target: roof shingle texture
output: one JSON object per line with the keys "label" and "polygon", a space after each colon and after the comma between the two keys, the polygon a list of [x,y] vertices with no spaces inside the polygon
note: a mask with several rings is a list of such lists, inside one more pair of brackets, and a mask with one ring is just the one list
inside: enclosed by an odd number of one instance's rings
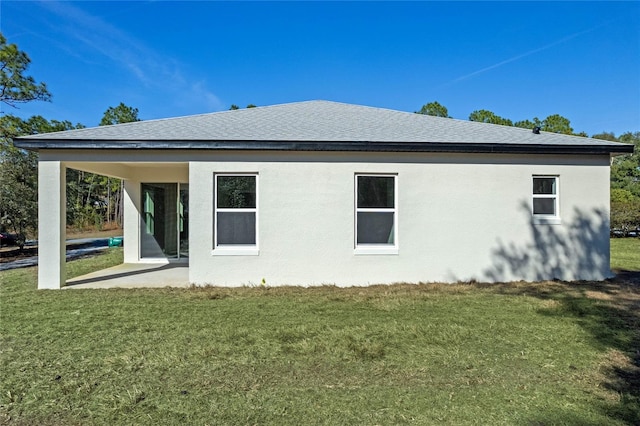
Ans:
{"label": "roof shingle texture", "polygon": [[277,105],[181,117],[153,120],[35,135],[22,138],[27,140],[70,141],[117,141],[125,143],[139,141],[293,141],[324,142],[392,142],[465,143],[559,145],[619,145],[608,141],[543,132],[537,135],[526,129],[430,116],[379,108],[325,101],[307,101]]}

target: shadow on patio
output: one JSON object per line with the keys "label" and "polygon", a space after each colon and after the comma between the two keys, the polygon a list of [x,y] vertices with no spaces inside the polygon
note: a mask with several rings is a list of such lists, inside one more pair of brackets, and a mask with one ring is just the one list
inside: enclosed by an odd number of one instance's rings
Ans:
{"label": "shadow on patio", "polygon": [[113,288],[147,288],[170,287],[189,287],[188,273],[189,269],[187,263],[156,264],[130,264],[124,263],[119,265],[73,278],[66,281],[65,289]]}

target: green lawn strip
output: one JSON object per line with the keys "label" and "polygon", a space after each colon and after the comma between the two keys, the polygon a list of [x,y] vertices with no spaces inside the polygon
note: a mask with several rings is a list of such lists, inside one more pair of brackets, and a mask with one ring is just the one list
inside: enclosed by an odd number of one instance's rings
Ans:
{"label": "green lawn strip", "polygon": [[640,271],[640,238],[611,238],[611,268],[614,270]]}
{"label": "green lawn strip", "polygon": [[92,256],[87,259],[82,259],[79,261],[66,262],[66,267],[67,279],[83,275],[92,272],[111,267],[123,263],[123,248],[109,248],[103,252],[98,256]]}
{"label": "green lawn strip", "polygon": [[[620,308],[604,298],[588,297],[589,292],[599,291],[600,283],[560,283],[477,285],[401,285],[360,288],[202,288],[180,289],[36,291],[35,267],[0,273],[0,357],[3,373],[0,382],[0,422],[11,420],[17,424],[372,424],[626,424],[640,421],[637,390],[613,386],[621,377],[606,363],[610,353],[631,353],[639,340],[638,310]],[[121,262],[121,251],[113,250],[100,257],[69,262],[70,276],[89,272],[93,266]]]}

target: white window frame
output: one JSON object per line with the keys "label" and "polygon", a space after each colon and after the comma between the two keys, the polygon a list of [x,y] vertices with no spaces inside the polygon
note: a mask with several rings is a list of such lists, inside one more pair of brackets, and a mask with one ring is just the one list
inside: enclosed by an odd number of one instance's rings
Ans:
{"label": "white window frame", "polygon": [[[560,182],[559,175],[533,175],[531,181],[531,189],[532,197],[531,205],[532,219],[534,224],[561,224],[560,209]],[[533,194],[533,184],[536,178],[551,179],[555,180],[554,188],[555,186],[555,194]],[[534,213],[534,199],[554,199],[554,215],[544,214],[538,214]]]}
{"label": "white window frame", "polygon": [[[356,173],[354,180],[354,254],[359,255],[397,255],[399,252],[398,227],[398,173]],[[393,208],[358,208],[358,178],[362,176],[365,177],[392,177],[394,180],[394,204]],[[384,212],[386,213],[393,212],[393,244],[366,244],[358,243],[358,213],[364,213],[367,212]]]}
{"label": "white window frame", "polygon": [[[240,173],[228,172],[222,173],[214,173],[214,185],[213,195],[214,199],[213,224],[213,231],[214,237],[213,241],[214,247],[212,251],[212,255],[220,255],[227,256],[240,255],[244,256],[259,255],[259,217],[258,213],[259,209],[259,182],[258,173],[248,173],[244,172]],[[255,230],[256,240],[255,244],[218,244],[217,219],[217,215],[224,212],[243,213],[241,212],[251,213],[255,213]],[[256,196],[256,203],[255,208],[218,208],[218,176],[229,177],[242,177],[249,176],[255,178]]]}

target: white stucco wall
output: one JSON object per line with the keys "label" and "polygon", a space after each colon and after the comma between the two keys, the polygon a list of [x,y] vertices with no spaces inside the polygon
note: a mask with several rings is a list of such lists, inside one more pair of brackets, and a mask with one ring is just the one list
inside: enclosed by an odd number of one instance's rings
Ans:
{"label": "white stucco wall", "polygon": [[[41,236],[51,250],[43,250],[40,265],[43,275],[64,276],[63,251],[60,240],[63,236],[64,196],[58,189],[63,183],[64,166],[125,178],[125,262],[149,261],[139,257],[140,213],[140,183],[145,182],[172,182],[189,183],[189,266],[191,283],[230,286],[260,284],[264,278],[266,285],[310,285],[333,284],[341,286],[402,282],[451,282],[463,280],[494,281],[561,279],[602,279],[609,276],[609,156],[498,155],[468,154],[228,152],[201,151],[55,151],[41,152]],[[213,256],[213,173],[239,173],[257,173],[259,177],[259,254],[255,256]],[[387,173],[397,175],[398,221],[398,253],[391,255],[359,255],[354,253],[354,181],[356,173]],[[560,225],[533,225],[531,219],[532,175],[559,175]],[[59,217],[46,219],[53,205]]]}
{"label": "white stucco wall", "polygon": [[[610,275],[608,226],[609,194],[609,160],[607,156],[457,155],[450,154],[260,153],[203,153],[189,164],[190,200],[190,282],[227,286],[259,284],[264,280],[267,285],[367,285],[379,283],[475,280],[494,281],[561,279],[603,279]],[[259,256],[212,256],[213,210],[213,175],[226,172],[259,173]],[[398,180],[398,255],[358,255],[354,253],[354,177],[356,173],[394,173]],[[561,225],[533,225],[530,211],[533,175],[559,175]]]}

